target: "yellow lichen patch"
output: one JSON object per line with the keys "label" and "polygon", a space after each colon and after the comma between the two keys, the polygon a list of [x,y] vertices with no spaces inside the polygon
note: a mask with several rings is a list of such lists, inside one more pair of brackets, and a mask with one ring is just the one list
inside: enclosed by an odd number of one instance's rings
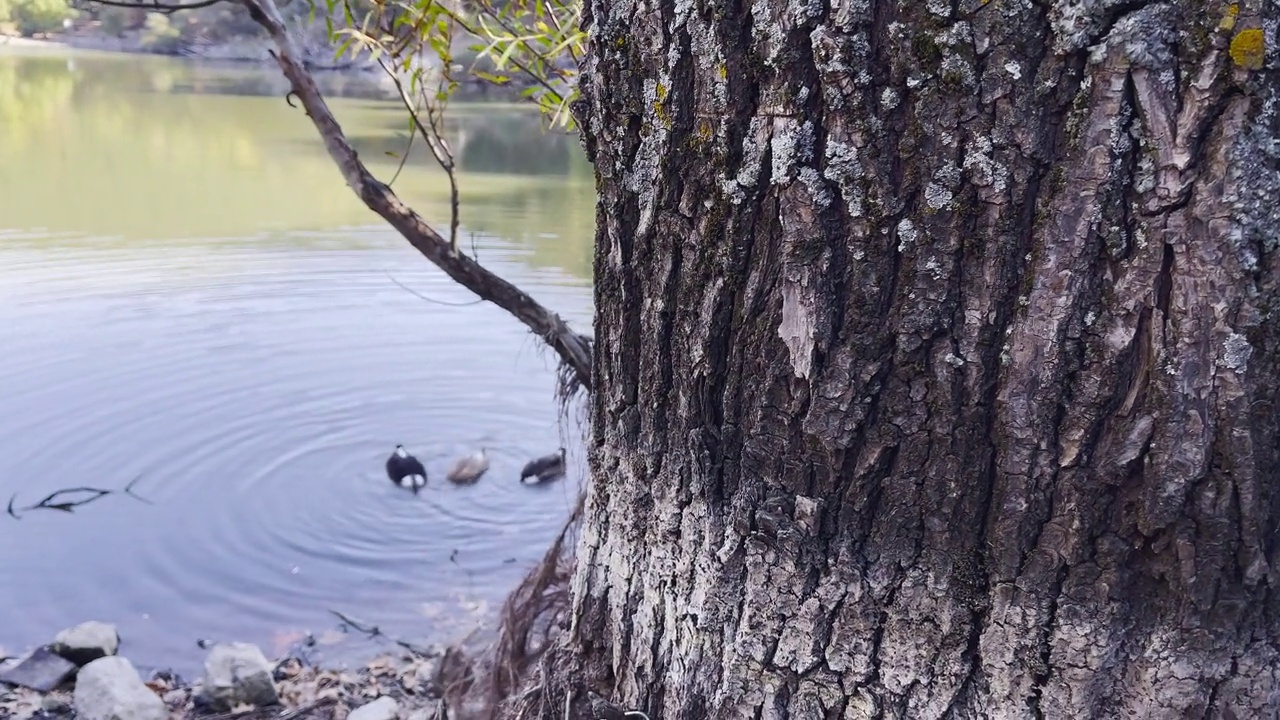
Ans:
{"label": "yellow lichen patch", "polygon": [[710,122],[707,118],[703,117],[698,119],[696,130],[696,134],[699,140],[706,142],[712,138],[714,131]]}
{"label": "yellow lichen patch", "polygon": [[1219,30],[1226,32],[1233,31],[1239,11],[1239,7],[1238,3],[1231,3],[1227,8],[1226,12],[1219,24]]}
{"label": "yellow lichen patch", "polygon": [[672,123],[670,116],[665,109],[658,101],[653,104],[653,110],[655,115],[663,127],[668,129],[671,127]]}
{"label": "yellow lichen patch", "polygon": [[721,64],[716,69],[718,79],[722,81],[727,79],[727,65]]}
{"label": "yellow lichen patch", "polygon": [[667,98],[668,90],[666,86],[660,83],[656,84],[656,96],[658,102],[662,102]]}
{"label": "yellow lichen patch", "polygon": [[1266,53],[1264,32],[1260,29],[1253,28],[1240,31],[1231,42],[1229,50],[1231,56],[1236,65],[1249,70],[1258,70],[1262,68]]}

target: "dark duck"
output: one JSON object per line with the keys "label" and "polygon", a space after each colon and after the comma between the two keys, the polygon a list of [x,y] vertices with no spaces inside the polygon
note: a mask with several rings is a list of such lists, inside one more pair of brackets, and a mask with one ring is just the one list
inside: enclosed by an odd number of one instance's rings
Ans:
{"label": "dark duck", "polygon": [[524,482],[527,478],[533,478],[533,482],[539,482],[552,479],[563,475],[565,471],[565,448],[561,447],[558,452],[531,460],[522,469],[520,481]]}
{"label": "dark duck", "polygon": [[389,478],[398,485],[405,488],[410,488],[416,493],[427,483],[427,474],[425,468],[419,460],[406,452],[402,445],[397,445],[394,452],[386,461],[386,470]]}

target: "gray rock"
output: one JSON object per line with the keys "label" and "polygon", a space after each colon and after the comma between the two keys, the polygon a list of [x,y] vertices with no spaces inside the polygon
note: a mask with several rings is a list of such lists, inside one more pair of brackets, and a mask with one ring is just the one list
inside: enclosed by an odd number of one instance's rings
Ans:
{"label": "gray rock", "polygon": [[209,706],[219,711],[227,711],[237,705],[244,703],[259,707],[276,704],[279,698],[272,677],[272,668],[259,648],[249,643],[234,642],[215,645],[207,657],[201,693]]}
{"label": "gray rock", "polygon": [[168,711],[162,699],[147,687],[132,664],[127,659],[117,656],[108,656],[93,661],[79,670],[73,700],[78,720],[168,720]]}
{"label": "gray rock", "polygon": [[347,716],[347,720],[396,720],[399,716],[399,706],[396,700],[388,696],[384,696],[351,711]]}
{"label": "gray rock", "polygon": [[76,672],[77,666],[73,663],[54,653],[44,646],[22,659],[17,664],[0,671],[0,683],[25,687],[41,692],[48,692],[59,686],[68,678]]}
{"label": "gray rock", "polygon": [[54,695],[47,695],[42,699],[41,706],[42,710],[48,714],[59,715],[68,714],[72,709],[71,705],[62,698]]}
{"label": "gray rock", "polygon": [[89,621],[79,625],[65,629],[57,634],[49,647],[52,651],[79,666],[83,666],[101,657],[116,655],[120,640],[116,629],[112,624],[96,621]]}

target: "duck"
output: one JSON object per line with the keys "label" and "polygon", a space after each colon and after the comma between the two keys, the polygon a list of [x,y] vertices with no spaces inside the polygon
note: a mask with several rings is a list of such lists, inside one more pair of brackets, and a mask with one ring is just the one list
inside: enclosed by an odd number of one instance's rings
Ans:
{"label": "duck", "polygon": [[565,448],[561,447],[557,452],[534,459],[527,463],[522,470],[520,479],[521,483],[532,476],[538,482],[562,476],[565,471]]}
{"label": "duck", "polygon": [[474,482],[489,469],[489,462],[486,448],[481,448],[480,450],[464,457],[459,459],[449,471],[446,476],[449,481],[456,483],[467,483]]}
{"label": "duck", "polygon": [[427,484],[427,473],[422,463],[416,458],[408,453],[403,446],[398,444],[390,457],[386,460],[386,471],[391,481],[404,488],[410,488],[416,493]]}

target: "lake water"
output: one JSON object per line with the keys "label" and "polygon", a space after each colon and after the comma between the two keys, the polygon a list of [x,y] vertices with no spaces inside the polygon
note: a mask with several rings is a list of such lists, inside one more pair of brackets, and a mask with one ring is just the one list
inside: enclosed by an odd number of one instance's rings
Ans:
{"label": "lake water", "polygon": [[[149,502],[114,494],[69,513],[45,510],[0,519],[0,648],[15,655],[77,622],[95,618],[118,625],[125,654],[139,666],[197,672],[204,656],[196,639],[250,641],[276,656],[307,631],[315,634],[321,659],[355,661],[385,646],[338,633],[333,609],[416,641],[450,640],[492,614],[567,519],[583,467],[582,434],[575,415],[563,423],[554,398],[554,357],[516,321],[455,285],[357,201],[332,165],[303,113],[283,102],[285,87],[272,68],[210,67],[165,58],[0,50],[0,501],[21,508],[60,488],[84,485],[118,490],[138,476],[134,491]],[[463,246],[584,331],[591,322],[590,266],[594,203],[591,173],[575,138],[543,132],[537,114],[514,106],[457,104],[450,129],[461,169]],[[405,146],[406,118],[357,79],[327,79],[333,110],[376,175],[389,180]],[[447,228],[447,184],[419,146],[393,187],[426,217]],[[427,464],[431,484],[416,497],[387,481],[382,462],[399,441]],[[571,477],[538,488],[516,482],[524,461],[568,446]],[[487,446],[493,467],[477,486],[453,487],[442,477],[454,457]]]}

